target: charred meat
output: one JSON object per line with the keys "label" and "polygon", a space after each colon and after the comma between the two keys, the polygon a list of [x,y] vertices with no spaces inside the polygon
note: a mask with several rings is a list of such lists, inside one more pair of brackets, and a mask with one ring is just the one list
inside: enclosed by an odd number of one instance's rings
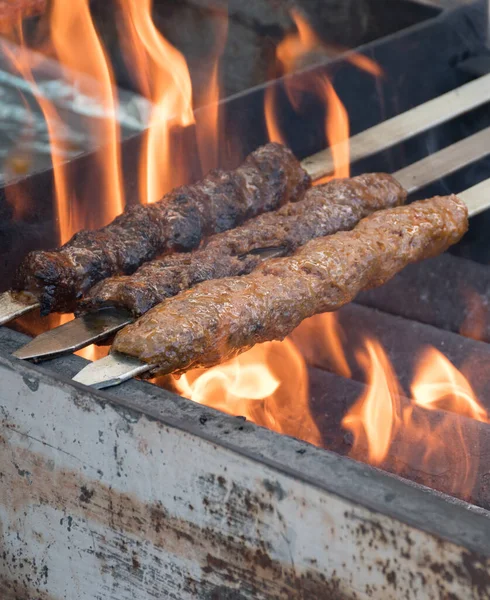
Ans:
{"label": "charred meat", "polygon": [[468,228],[468,212],[465,204],[455,196],[440,197],[378,212],[364,219],[352,230],[313,240],[298,250],[293,256],[265,261],[249,275],[205,282],[160,304],[117,334],[112,349],[133,356],[153,366],[152,372],[160,374],[177,373],[195,367],[208,367],[227,360],[262,342],[284,338],[304,319],[318,313],[335,310],[354,299],[359,291],[381,285],[410,263],[439,254],[460,239]]}
{"label": "charred meat", "polygon": [[289,201],[299,200],[310,185],[310,178],[290,151],[279,144],[268,144],[253,152],[239,168],[229,172],[213,170],[200,182],[175,189],[158,202],[130,208],[105,227],[96,231],[81,231],[62,247],[53,251],[37,251],[29,253],[21,265],[14,281],[13,290],[31,294],[40,302],[42,315],[54,311],[71,312],[77,302],[96,282],[117,274],[131,274],[142,264],[167,251],[187,251],[196,248],[204,237],[227,230],[258,214],[272,210]]}
{"label": "charred meat", "polygon": [[406,198],[406,192],[390,174],[365,174],[350,179],[334,180],[324,185],[308,190],[303,200],[288,204],[275,211],[264,214],[252,219],[240,227],[211,237],[205,247],[187,254],[174,254],[146,263],[132,275],[108,278],[93,287],[79,305],[81,312],[111,306],[128,309],[136,316],[140,316],[165,299],[175,295],[203,281],[247,274],[257,267],[261,261],[261,255],[253,251],[262,248],[280,248],[286,256],[312,239],[351,229],[363,218],[377,210],[402,204]]}

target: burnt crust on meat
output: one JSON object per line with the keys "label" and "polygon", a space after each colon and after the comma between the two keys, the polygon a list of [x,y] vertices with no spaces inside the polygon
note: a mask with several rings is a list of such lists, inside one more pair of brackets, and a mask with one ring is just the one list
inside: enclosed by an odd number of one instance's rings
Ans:
{"label": "burnt crust on meat", "polygon": [[454,195],[416,202],[410,205],[377,212],[364,219],[352,230],[312,240],[290,257],[274,259],[264,262],[249,275],[205,282],[160,304],[117,334],[112,350],[133,356],[154,366],[152,374],[180,373],[194,367],[210,367],[232,358],[261,342],[284,339],[303,320],[317,313],[332,311],[353,300],[359,291],[381,285],[410,263],[437,255],[459,240],[468,228],[468,213],[466,205]]}
{"label": "burnt crust on meat", "polygon": [[247,274],[259,265],[262,259],[252,251],[262,248],[281,248],[284,255],[288,255],[312,239],[344,230],[352,229],[361,219],[377,210],[402,204],[406,199],[406,192],[392,176],[380,172],[347,179],[334,180],[307,191],[303,200],[285,205],[275,211],[258,216],[239,227],[211,237],[205,247],[187,254],[174,254],[144,264],[132,275],[107,278],[93,287],[79,305],[79,313],[110,306],[128,310],[137,318],[162,301],[206,280]]}
{"label": "burnt crust on meat", "polygon": [[95,231],[81,231],[60,248],[52,251],[37,251],[29,253],[20,266],[14,281],[13,290],[30,293],[40,301],[42,315],[53,311],[70,312],[74,310],[77,302],[94,284],[108,277],[119,274],[131,274],[142,264],[166,252],[191,250],[197,247],[204,237],[230,229],[259,214],[273,210],[286,202],[300,200],[311,183],[310,177],[303,169],[290,150],[279,144],[272,143],[253,151],[241,166],[232,171],[212,170],[201,182],[176,188],[157,203],[129,208],[106,227]]}

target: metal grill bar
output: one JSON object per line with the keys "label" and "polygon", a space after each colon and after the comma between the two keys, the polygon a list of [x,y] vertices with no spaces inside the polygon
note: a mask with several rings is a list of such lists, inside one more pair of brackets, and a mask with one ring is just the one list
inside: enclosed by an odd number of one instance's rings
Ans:
{"label": "metal grill bar", "polygon": [[468,206],[470,216],[473,216],[487,209],[490,204],[490,178],[489,178],[459,194],[459,196]]}
{"label": "metal grill bar", "polygon": [[[391,147],[476,108],[490,101],[490,74],[489,74],[429,101],[395,117],[381,123],[350,138],[350,163],[375,154]],[[302,165],[315,180],[332,173],[334,169],[332,149],[328,148],[304,160]],[[345,166],[345,162],[335,166]]]}
{"label": "metal grill bar", "polygon": [[487,156],[490,152],[490,127],[466,138],[396,172],[394,176],[409,193],[414,192],[435,181]]}

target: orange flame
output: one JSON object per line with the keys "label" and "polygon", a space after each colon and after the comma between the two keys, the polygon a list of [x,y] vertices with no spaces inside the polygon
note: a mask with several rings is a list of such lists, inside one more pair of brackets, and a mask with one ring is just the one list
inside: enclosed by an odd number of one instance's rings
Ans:
{"label": "orange flame", "polygon": [[[488,415],[477,399],[467,379],[450,362],[447,358],[434,348],[427,349],[422,355],[411,386],[411,402],[401,396],[399,385],[392,367],[382,347],[372,340],[366,340],[367,354],[358,356],[369,376],[369,386],[343,419],[342,424],[355,435],[351,456],[403,474],[407,468],[418,473],[418,480],[436,488],[441,471],[447,471],[444,490],[465,498],[470,496],[476,477],[478,465],[472,456],[478,443],[471,435],[467,419],[488,422]],[[451,457],[451,467],[447,469],[448,456]]]}
{"label": "orange flame", "polygon": [[322,368],[326,362],[332,371],[347,378],[351,378],[351,371],[344,352],[343,345],[344,333],[340,325],[337,313],[323,313],[309,318],[304,321],[295,329],[290,338],[298,348],[308,364]]}
{"label": "orange flame", "polygon": [[[205,60],[209,65],[207,79],[199,101],[201,106],[196,124],[196,134],[202,173],[206,173],[219,166],[220,119],[220,107],[219,102],[221,95],[219,61],[224,51],[228,33],[228,13],[216,11],[214,15],[214,41],[210,56]],[[230,132],[228,132],[227,146],[230,144]]]}
{"label": "orange flame", "polygon": [[40,64],[39,58],[28,51],[23,38],[21,25],[16,29],[21,47],[15,53],[4,47],[4,51],[20,74],[31,83],[38,102],[45,116],[50,141],[54,175],[59,234],[59,238],[62,244],[82,227],[97,227],[106,223],[122,212],[124,206],[119,157],[119,132],[115,116],[115,102],[112,73],[91,18],[88,0],[74,0],[68,3],[61,0],[52,0],[49,27],[51,49],[62,66],[64,80],[75,87],[98,107],[99,118],[86,119],[86,126],[92,137],[104,145],[94,152],[100,168],[101,178],[99,188],[100,199],[94,212],[92,201],[86,203],[91,207],[82,213],[78,207],[78,199],[70,183],[63,156],[68,147],[62,131],[55,125],[61,121],[54,104],[47,99],[37,84],[33,72]]}
{"label": "orange flame", "polygon": [[[97,223],[90,222],[90,213],[74,219],[71,213],[73,193],[67,180],[60,160],[55,159],[55,171],[57,198],[62,242],[69,238],[82,227],[104,225],[122,212],[124,205],[124,198],[121,175],[119,149],[119,130],[115,116],[116,104],[112,71],[91,17],[88,0],[53,0],[51,4],[50,31],[50,38],[57,58],[64,67],[65,80],[75,86],[89,98],[95,98],[103,111],[99,120],[87,119],[87,126],[95,139],[102,140],[103,146],[96,150],[101,172],[100,195],[99,205],[102,211],[97,217]],[[43,102],[48,124],[52,121],[52,109],[47,102]],[[55,132],[50,132],[56,146],[59,142]]]}
{"label": "orange flame", "polygon": [[342,421],[342,425],[353,433],[354,437],[353,453],[358,454],[367,448],[367,461],[376,465],[382,463],[388,453],[399,419],[399,400],[400,396],[398,383],[395,374],[387,357],[379,343],[375,339],[365,341],[366,353],[358,353],[358,360],[363,366],[368,376],[368,387]]}
{"label": "orange flame", "polygon": [[467,379],[444,355],[434,348],[429,348],[419,357],[419,366],[411,386],[411,392],[415,404],[430,410],[440,409],[466,416],[473,419],[484,422],[488,422],[488,416],[485,410],[478,401]]}
{"label": "orange flame", "polygon": [[308,408],[308,378],[304,360],[293,343],[289,339],[282,342],[270,342],[256,346],[247,352],[228,362],[210,369],[199,369],[188,372],[179,379],[175,379],[174,384],[182,395],[190,399],[233,415],[241,415],[252,421],[275,431],[289,435],[293,435],[316,445],[321,445],[321,437]]}
{"label": "orange flame", "polygon": [[128,32],[129,45],[126,46],[126,60],[138,74],[137,78],[141,91],[154,104],[140,164],[140,199],[143,203],[159,201],[166,192],[186,181],[186,174],[184,153],[175,147],[175,138],[172,133],[174,129],[189,126],[195,122],[192,107],[192,87],[187,64],[182,54],[161,35],[152,19],[152,0],[121,0],[123,21],[123,29]]}
{"label": "orange flame", "polygon": [[[302,94],[307,91],[315,93],[326,106],[327,112],[325,127],[326,139],[331,150],[334,167],[334,173],[319,180],[317,184],[324,183],[333,178],[349,177],[350,172],[349,165],[350,161],[349,140],[349,121],[347,112],[331,83],[325,75],[313,73],[310,77],[303,77],[303,83],[299,84],[294,80],[285,80],[284,85],[292,106],[298,110]],[[306,19],[297,10],[293,9],[290,14],[296,26],[297,32],[287,35],[277,47],[276,56],[280,72],[285,74],[290,73],[296,69],[300,61],[310,54],[316,52],[340,54],[343,50],[324,43],[317,35]],[[286,143],[277,115],[277,101],[275,88],[271,85],[266,92],[264,104],[265,121],[270,141]],[[345,58],[360,69],[374,76],[378,77],[382,75],[382,71],[377,63],[365,56],[354,53],[348,53]],[[298,85],[306,85],[305,89],[298,89]]]}

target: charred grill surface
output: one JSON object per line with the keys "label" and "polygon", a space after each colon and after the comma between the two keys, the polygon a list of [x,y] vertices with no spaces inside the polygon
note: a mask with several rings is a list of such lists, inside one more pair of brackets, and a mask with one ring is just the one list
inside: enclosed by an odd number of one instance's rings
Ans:
{"label": "charred grill surface", "polygon": [[246,276],[204,282],[194,288],[160,304],[116,335],[113,350],[128,354],[157,367],[153,368],[153,373],[181,372],[193,367],[209,367],[231,358],[260,342],[284,338],[304,319],[317,313],[335,310],[353,299],[360,290],[381,285],[409,263],[439,254],[461,238],[468,226],[468,212],[464,203],[455,196],[435,198],[375,213],[364,219],[351,231],[313,240],[300,249],[291,257],[277,259],[262,263],[254,272]]}
{"label": "charred grill surface", "polygon": [[175,295],[203,281],[247,274],[257,267],[261,261],[260,255],[250,254],[256,249],[270,247],[282,247],[286,256],[314,238],[353,228],[359,220],[377,210],[402,204],[406,198],[406,192],[392,176],[383,173],[362,175],[351,179],[336,180],[309,190],[300,202],[290,203],[275,211],[258,216],[240,227],[217,235],[211,238],[204,248],[187,254],[174,254],[145,264],[132,275],[109,278],[96,285],[80,303],[81,312],[111,306],[128,309],[136,316],[140,316],[165,299]]}
{"label": "charred grill surface", "polygon": [[131,274],[142,264],[167,251],[187,251],[198,247],[203,237],[227,230],[258,214],[272,210],[289,201],[299,200],[311,183],[310,178],[290,151],[279,144],[268,144],[253,152],[239,168],[229,172],[214,169],[200,182],[175,189],[157,203],[130,208],[104,228],[96,231],[81,231],[62,247],[53,251],[37,251],[29,253],[20,267],[14,282],[13,290],[28,292],[40,301],[42,315],[54,311],[73,311],[78,299],[95,284],[103,279],[118,274]]}

